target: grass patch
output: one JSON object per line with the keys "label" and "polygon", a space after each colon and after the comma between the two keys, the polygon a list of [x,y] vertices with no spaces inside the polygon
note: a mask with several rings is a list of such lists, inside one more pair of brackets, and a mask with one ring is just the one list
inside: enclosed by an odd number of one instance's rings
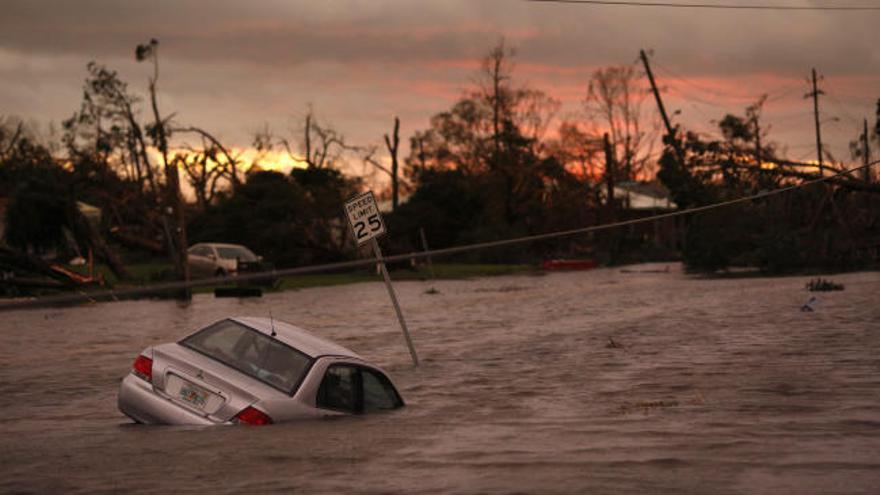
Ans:
{"label": "grass patch", "polygon": [[[156,282],[165,281],[170,281],[174,279],[173,274],[174,268],[170,263],[164,262],[152,262],[148,263],[140,263],[125,265],[131,277],[121,282],[106,264],[95,264],[95,274],[102,276],[105,281],[109,286],[124,285],[143,285]],[[88,265],[74,266],[66,265],[66,268],[84,275],[88,274]]]}

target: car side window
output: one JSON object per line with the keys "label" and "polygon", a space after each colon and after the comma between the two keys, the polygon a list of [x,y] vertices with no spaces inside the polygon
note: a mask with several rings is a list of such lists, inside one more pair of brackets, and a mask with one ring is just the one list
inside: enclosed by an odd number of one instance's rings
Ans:
{"label": "car side window", "polygon": [[385,376],[371,370],[363,369],[361,371],[363,390],[363,412],[367,413],[375,411],[389,410],[398,408],[402,406],[402,401],[391,383]]}
{"label": "car side window", "polygon": [[317,396],[317,406],[320,408],[330,409],[353,413],[357,411],[357,399],[356,395],[357,369],[351,366],[341,365],[332,365],[327,370],[320,386]]}
{"label": "car side window", "polygon": [[198,256],[207,257],[210,255],[210,248],[209,248],[205,246],[201,246],[194,248],[191,250],[191,254]]}

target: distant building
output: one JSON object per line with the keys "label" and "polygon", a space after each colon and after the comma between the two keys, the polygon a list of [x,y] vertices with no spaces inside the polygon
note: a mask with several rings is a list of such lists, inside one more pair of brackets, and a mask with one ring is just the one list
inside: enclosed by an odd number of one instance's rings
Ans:
{"label": "distant building", "polygon": [[100,225],[101,221],[102,210],[100,208],[81,201],[76,201],[77,208],[82,215],[91,223],[93,227],[97,229]]}
{"label": "distant building", "polygon": [[626,210],[674,210],[678,208],[676,204],[672,201],[669,190],[659,182],[641,182],[627,181],[615,185],[614,190],[615,199],[619,202],[622,208]]}
{"label": "distant building", "polygon": [[[616,220],[631,220],[648,217],[669,212],[678,209],[678,205],[672,200],[669,190],[659,182],[645,182],[626,181],[615,184],[614,190],[614,201],[617,212]],[[646,246],[653,246],[657,253],[666,253],[665,257],[672,253],[677,252],[680,247],[681,226],[678,218],[661,218],[648,222],[633,224],[625,228],[630,239],[638,239]]]}

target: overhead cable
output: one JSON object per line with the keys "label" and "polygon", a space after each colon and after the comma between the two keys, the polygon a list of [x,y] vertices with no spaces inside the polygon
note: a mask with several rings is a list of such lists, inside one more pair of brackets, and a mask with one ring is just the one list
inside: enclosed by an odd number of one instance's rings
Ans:
{"label": "overhead cable", "polygon": [[880,11],[880,6],[840,6],[828,5],[806,6],[758,4],[723,4],[687,3],[610,0],[527,0],[525,1],[536,3],[579,4],[613,6],[638,7],[682,8],[701,9],[755,10],[796,11],[848,11],[852,12],[863,11]]}

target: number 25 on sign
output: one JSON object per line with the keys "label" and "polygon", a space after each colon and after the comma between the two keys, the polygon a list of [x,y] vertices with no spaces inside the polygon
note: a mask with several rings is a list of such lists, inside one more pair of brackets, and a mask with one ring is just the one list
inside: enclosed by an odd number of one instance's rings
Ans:
{"label": "number 25 on sign", "polygon": [[376,237],[385,233],[385,226],[372,192],[368,191],[349,200],[345,204],[345,210],[350,224],[356,240],[359,245],[367,242]]}

